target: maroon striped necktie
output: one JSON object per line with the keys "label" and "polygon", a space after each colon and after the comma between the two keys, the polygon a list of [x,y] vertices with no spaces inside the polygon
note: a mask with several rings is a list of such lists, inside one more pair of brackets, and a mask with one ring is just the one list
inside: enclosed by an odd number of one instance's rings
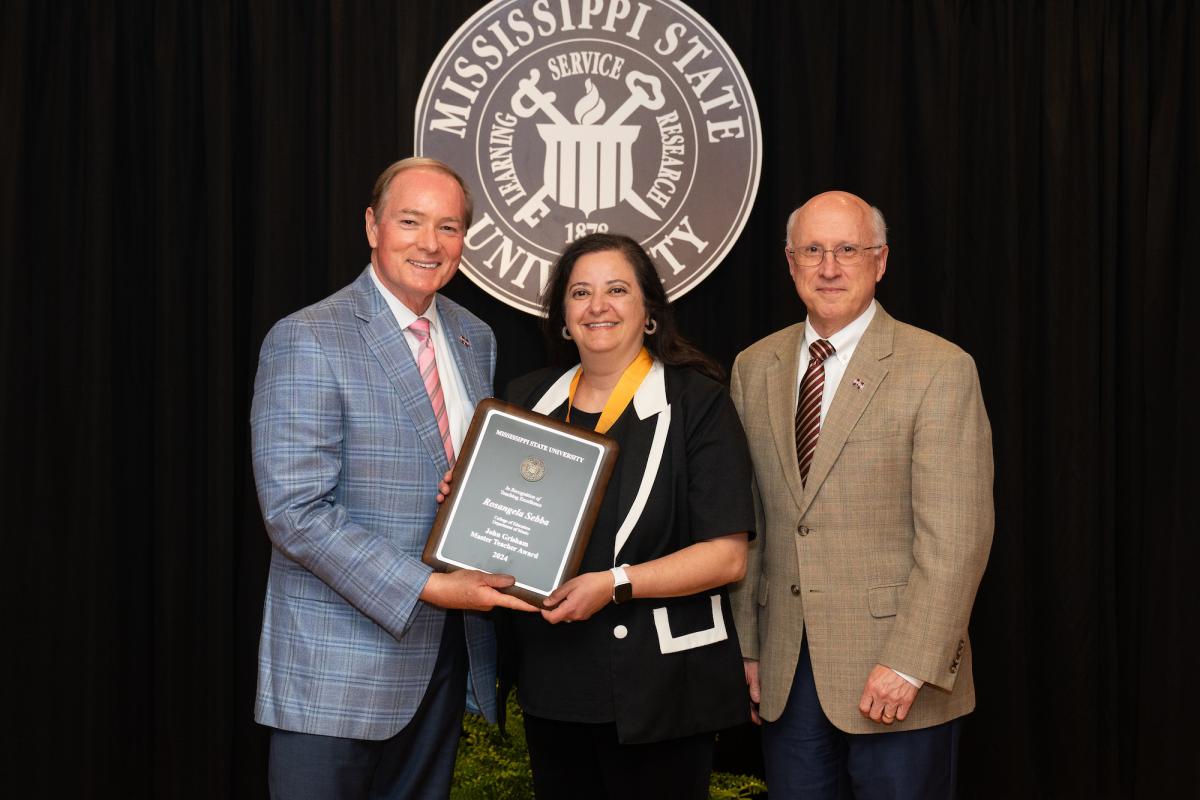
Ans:
{"label": "maroon striped necktie", "polygon": [[824,361],[836,351],[829,341],[822,339],[813,343],[809,350],[810,358],[808,366],[800,387],[795,423],[795,434],[800,476],[802,484],[806,483],[820,431],[820,418],[824,384]]}

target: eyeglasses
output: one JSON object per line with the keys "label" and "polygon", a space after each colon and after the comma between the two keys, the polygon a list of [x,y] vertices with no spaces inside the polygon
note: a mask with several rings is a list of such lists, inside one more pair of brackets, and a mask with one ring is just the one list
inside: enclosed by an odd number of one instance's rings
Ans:
{"label": "eyeglasses", "polygon": [[788,247],[784,249],[788,255],[794,258],[799,267],[814,268],[822,265],[826,253],[832,253],[835,260],[839,265],[850,266],[858,264],[862,259],[866,251],[879,249],[887,245],[879,245],[864,247],[854,244],[842,244],[832,249],[825,249],[813,244],[795,248]]}

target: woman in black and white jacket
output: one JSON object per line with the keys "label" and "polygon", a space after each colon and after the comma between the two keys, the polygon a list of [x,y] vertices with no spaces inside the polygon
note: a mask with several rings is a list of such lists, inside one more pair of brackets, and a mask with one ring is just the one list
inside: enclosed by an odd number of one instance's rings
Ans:
{"label": "woman in black and white jacket", "polygon": [[512,382],[507,400],[617,439],[621,451],[578,574],[552,594],[542,615],[512,615],[508,621],[505,670],[518,686],[538,798],[623,797],[707,797],[715,732],[748,719],[742,662],[725,586],[742,578],[754,517],[750,491],[751,467],[742,427],[713,362],[678,336],[659,277],[645,251],[629,237],[597,233],[570,244],[556,264],[545,293],[547,329],[558,344],[575,345],[579,366],[542,370]]}

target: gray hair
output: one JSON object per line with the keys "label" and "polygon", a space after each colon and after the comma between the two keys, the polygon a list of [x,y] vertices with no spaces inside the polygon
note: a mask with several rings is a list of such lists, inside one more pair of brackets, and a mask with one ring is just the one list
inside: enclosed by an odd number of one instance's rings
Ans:
{"label": "gray hair", "polygon": [[[887,225],[883,214],[880,209],[872,205],[870,209],[870,216],[869,223],[873,240],[872,245],[887,245]],[[794,247],[789,237],[795,220],[803,206],[800,206],[793,210],[787,218],[785,230],[785,244],[789,247]]]}

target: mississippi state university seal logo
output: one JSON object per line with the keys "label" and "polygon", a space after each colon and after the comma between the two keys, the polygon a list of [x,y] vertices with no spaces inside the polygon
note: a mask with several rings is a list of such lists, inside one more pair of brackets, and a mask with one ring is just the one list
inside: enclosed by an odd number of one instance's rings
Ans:
{"label": "mississippi state university seal logo", "polygon": [[533,482],[539,481],[544,477],[545,471],[545,465],[542,459],[534,457],[527,457],[522,462],[520,468],[521,475],[526,481]]}
{"label": "mississippi state university seal logo", "polygon": [[761,133],[756,103],[741,67],[723,40],[696,12],[675,0],[494,0],[469,19],[443,49],[428,75],[416,107],[415,152],[446,161],[462,174],[475,198],[475,219],[466,237],[461,268],[480,287],[507,304],[536,315],[551,265],[566,244],[589,233],[611,231],[638,239],[654,259],[671,300],[694,288],[720,263],[743,229],[757,190],[761,161]]}

